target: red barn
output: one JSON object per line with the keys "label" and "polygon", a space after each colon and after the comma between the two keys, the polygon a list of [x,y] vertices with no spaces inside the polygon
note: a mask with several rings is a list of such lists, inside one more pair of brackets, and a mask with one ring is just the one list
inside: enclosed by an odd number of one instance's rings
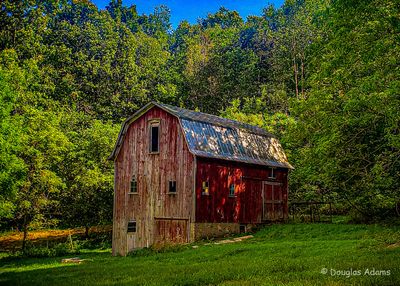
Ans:
{"label": "red barn", "polygon": [[113,254],[125,255],[133,249],[161,243],[179,243],[190,242],[202,237],[208,237],[244,231],[250,227],[268,221],[284,220],[288,213],[287,201],[288,193],[287,175],[291,167],[277,138],[261,128],[211,115],[162,104],[151,102],[142,108],[124,122],[111,157],[115,163],[115,184],[113,226]]}

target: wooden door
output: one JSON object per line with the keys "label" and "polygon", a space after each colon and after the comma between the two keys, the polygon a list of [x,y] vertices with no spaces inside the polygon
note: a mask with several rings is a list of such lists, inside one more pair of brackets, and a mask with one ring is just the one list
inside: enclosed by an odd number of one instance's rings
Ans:
{"label": "wooden door", "polygon": [[269,182],[265,181],[267,182],[263,182],[263,220],[267,221],[271,221],[282,220],[284,217],[284,213],[283,209],[284,205],[282,195],[282,184],[275,182]]}
{"label": "wooden door", "polygon": [[188,224],[189,220],[187,219],[181,219],[155,218],[155,231],[156,229],[155,238],[155,244],[166,244],[185,243],[189,242],[188,232],[189,228]]}

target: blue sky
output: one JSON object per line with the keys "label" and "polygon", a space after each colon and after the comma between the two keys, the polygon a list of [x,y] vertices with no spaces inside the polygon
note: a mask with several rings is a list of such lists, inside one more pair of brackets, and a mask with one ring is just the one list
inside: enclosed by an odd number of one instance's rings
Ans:
{"label": "blue sky", "polygon": [[[135,4],[139,14],[148,14],[152,12],[155,6],[163,4],[167,5],[171,10],[171,21],[174,28],[177,26],[180,21],[185,19],[194,24],[198,18],[206,17],[208,13],[213,13],[217,11],[219,7],[223,6],[229,9],[238,11],[243,18],[245,18],[249,15],[260,15],[263,7],[265,7],[269,4],[273,4],[276,8],[283,4],[284,0],[207,0],[200,0],[198,1],[192,0],[123,0],[123,5],[128,6]],[[109,0],[91,0],[102,10],[109,2]]]}

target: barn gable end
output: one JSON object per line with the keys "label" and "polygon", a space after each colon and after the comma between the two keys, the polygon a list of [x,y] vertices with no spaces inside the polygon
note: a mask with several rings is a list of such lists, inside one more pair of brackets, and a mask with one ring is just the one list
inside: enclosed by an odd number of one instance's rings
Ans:
{"label": "barn gable end", "polygon": [[[189,222],[194,214],[192,210],[192,195],[194,175],[194,158],[188,149],[177,118],[157,107],[153,107],[142,114],[126,127],[124,139],[115,158],[115,182],[114,205],[113,234],[113,254],[125,255],[134,248],[147,247],[158,241],[169,240],[179,242],[188,242],[189,228]],[[159,153],[151,153],[149,144],[151,122],[159,122],[160,126],[159,147]],[[169,182],[176,182],[176,194],[169,193]],[[136,222],[135,232],[128,232],[128,222]],[[130,193],[131,183],[134,178],[136,182],[137,193]],[[168,228],[179,228],[177,232],[171,234]]]}

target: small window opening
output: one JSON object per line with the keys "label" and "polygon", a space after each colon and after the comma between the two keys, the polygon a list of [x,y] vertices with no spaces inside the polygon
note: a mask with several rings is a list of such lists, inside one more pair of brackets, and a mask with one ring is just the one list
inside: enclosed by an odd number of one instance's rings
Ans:
{"label": "small window opening", "polygon": [[275,169],[276,168],[270,168],[269,177],[270,178],[276,179],[274,178],[276,178]]}
{"label": "small window opening", "polygon": [[245,233],[247,230],[246,225],[241,224],[240,227],[240,233]]}
{"label": "small window opening", "polygon": [[157,122],[155,123],[151,123],[150,126],[150,153],[158,153],[159,151],[159,123]]}
{"label": "small window opening", "polygon": [[235,197],[235,184],[231,184],[229,188],[229,197]]}
{"label": "small window opening", "polygon": [[136,231],[136,221],[129,221],[128,223],[127,232],[130,233],[135,233]]}
{"label": "small window opening", "polygon": [[169,193],[171,194],[175,194],[176,192],[176,181],[169,181]]}
{"label": "small window opening", "polygon": [[209,182],[207,181],[203,181],[202,184],[202,195],[209,195]]}
{"label": "small window opening", "polygon": [[137,182],[134,176],[131,181],[130,189],[130,193],[135,193],[139,192],[137,190]]}

